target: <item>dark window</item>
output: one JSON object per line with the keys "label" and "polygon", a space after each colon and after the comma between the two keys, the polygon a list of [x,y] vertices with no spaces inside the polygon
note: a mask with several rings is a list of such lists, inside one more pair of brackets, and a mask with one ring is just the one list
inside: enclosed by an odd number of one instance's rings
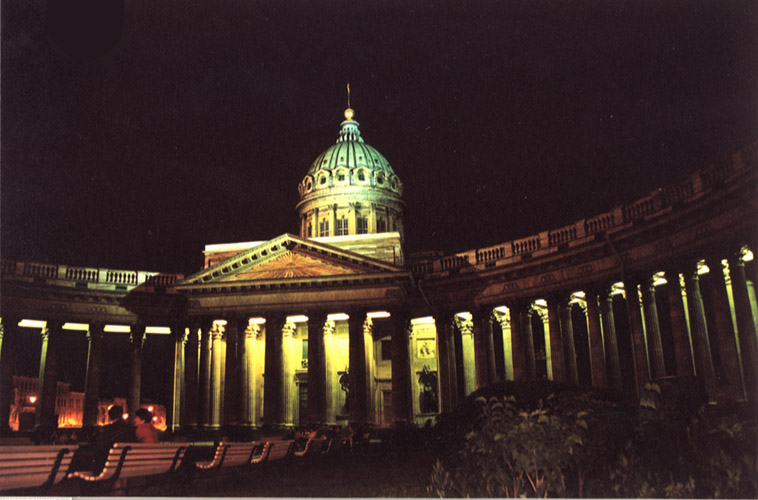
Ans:
{"label": "dark window", "polygon": [[339,236],[348,235],[348,221],[345,219],[338,219],[336,222],[336,236]]}
{"label": "dark window", "polygon": [[319,236],[329,236],[329,222],[325,220],[320,223],[320,231]]}
{"label": "dark window", "polygon": [[356,221],[357,224],[356,229],[356,233],[359,234],[367,234],[368,232],[368,219],[365,217],[358,217]]}
{"label": "dark window", "polygon": [[386,223],[385,219],[381,218],[377,218],[377,233],[381,233],[386,232]]}
{"label": "dark window", "polygon": [[365,181],[365,174],[362,172],[361,171],[358,175],[358,179],[361,181]]}
{"label": "dark window", "polygon": [[324,177],[321,177],[319,183],[322,185],[326,183],[326,176],[322,176]]}
{"label": "dark window", "polygon": [[342,182],[343,181],[345,180],[345,175],[343,174],[338,174],[338,181]]}

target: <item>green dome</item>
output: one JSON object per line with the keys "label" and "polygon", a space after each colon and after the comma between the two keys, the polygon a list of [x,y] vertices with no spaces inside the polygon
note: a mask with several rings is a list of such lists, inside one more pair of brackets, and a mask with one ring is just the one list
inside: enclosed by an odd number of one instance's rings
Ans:
{"label": "green dome", "polygon": [[351,171],[357,169],[364,168],[376,172],[383,172],[387,178],[395,175],[393,170],[386,158],[374,148],[364,142],[360,135],[358,122],[351,120],[346,120],[341,123],[341,128],[338,140],[335,144],[323,152],[311,165],[307,175],[314,176],[320,171],[327,171],[332,172],[340,168],[345,168]]}

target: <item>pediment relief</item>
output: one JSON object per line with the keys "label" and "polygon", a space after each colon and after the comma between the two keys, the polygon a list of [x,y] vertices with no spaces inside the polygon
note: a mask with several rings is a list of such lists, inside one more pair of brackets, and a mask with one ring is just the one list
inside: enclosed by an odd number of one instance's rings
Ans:
{"label": "pediment relief", "polygon": [[289,234],[285,234],[225,260],[186,278],[179,286],[185,285],[222,283],[246,281],[307,278],[320,278],[332,276],[361,275],[402,271],[402,269],[387,263],[328,245],[305,239]]}
{"label": "pediment relief", "polygon": [[348,274],[359,274],[365,272],[365,270],[341,266],[294,251],[289,251],[274,259],[254,267],[248,271],[241,272],[228,281],[264,279],[281,279],[307,277],[317,277]]}

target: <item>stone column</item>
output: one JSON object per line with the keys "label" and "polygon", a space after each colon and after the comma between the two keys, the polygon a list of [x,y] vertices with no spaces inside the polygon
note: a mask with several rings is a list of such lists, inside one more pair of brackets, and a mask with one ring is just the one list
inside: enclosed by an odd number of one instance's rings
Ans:
{"label": "stone column", "polygon": [[566,363],[566,382],[572,385],[578,385],[578,372],[576,358],[571,311],[571,305],[568,298],[564,298],[559,304],[559,312],[563,345],[564,359]]}
{"label": "stone column", "polygon": [[239,344],[240,368],[239,373],[240,401],[238,409],[238,422],[241,427],[248,430],[255,427],[256,419],[256,409],[255,384],[254,375],[256,371],[255,366],[255,348],[256,334],[255,329],[249,324],[249,318],[246,317],[239,320],[237,324]]}
{"label": "stone column", "polygon": [[524,330],[525,304],[521,302],[514,302],[508,306],[510,311],[511,325],[511,353],[513,365],[513,373],[514,381],[520,382],[527,379],[528,374],[524,352],[526,343]]}
{"label": "stone column", "polygon": [[209,427],[213,429],[220,429],[222,422],[223,400],[223,389],[222,384],[225,371],[225,361],[223,344],[225,343],[224,332],[224,327],[216,322],[211,332],[212,343],[211,354],[211,381],[210,414]]}
{"label": "stone column", "polygon": [[608,383],[603,343],[603,337],[601,327],[600,312],[597,297],[597,293],[590,288],[586,293],[587,315],[588,335],[590,354],[590,359],[592,383],[593,387],[607,387]]}
{"label": "stone column", "polygon": [[212,372],[212,332],[213,324],[212,320],[205,319],[202,323],[201,329],[200,350],[199,385],[199,423],[204,427],[209,427],[211,416],[210,408],[211,404]]}
{"label": "stone column", "polygon": [[350,387],[349,398],[350,414],[349,418],[351,423],[364,423],[368,421],[368,413],[369,409],[368,398],[369,394],[368,387],[369,382],[366,376],[366,350],[364,328],[366,317],[365,311],[354,310],[349,312],[349,373]]}
{"label": "stone column", "polygon": [[523,347],[523,353],[525,362],[527,378],[530,380],[536,380],[536,362],[534,348],[534,338],[532,322],[533,307],[530,303],[522,314],[522,330],[526,344]]}
{"label": "stone column", "polygon": [[297,336],[297,324],[290,322],[286,322],[282,330],[282,398],[283,418],[282,423],[286,426],[294,425],[294,405],[298,404],[294,381],[294,340]]}
{"label": "stone column", "polygon": [[647,342],[651,368],[653,378],[660,378],[666,376],[666,372],[660,331],[655,294],[654,278],[649,276],[641,286],[643,307],[645,320]]}
{"label": "stone column", "polygon": [[410,319],[406,311],[393,308],[391,315],[392,329],[391,333],[392,357],[391,363],[392,369],[392,395],[391,402],[394,422],[408,422],[413,420],[413,409],[411,384],[412,384],[410,363],[409,342]]}
{"label": "stone column", "polygon": [[454,334],[453,314],[448,311],[438,313],[435,317],[435,323],[437,331],[438,357],[441,412],[445,413],[450,412],[454,409],[457,404],[457,377],[456,372]]}
{"label": "stone column", "polygon": [[377,226],[376,219],[377,221],[376,212],[376,203],[369,203],[369,222],[368,220],[369,227],[368,229],[371,234],[377,233]]}
{"label": "stone column", "polygon": [[57,369],[62,327],[62,321],[48,321],[41,331],[42,341],[39,370],[37,399],[34,428],[44,433],[50,432],[57,427],[57,419],[55,410],[57,391]]}
{"label": "stone column", "polygon": [[733,298],[739,338],[745,387],[748,399],[754,407],[758,401],[758,344],[755,325],[752,315],[744,263],[740,254],[733,254],[728,260],[733,294]]}
{"label": "stone column", "polygon": [[682,293],[683,293],[683,281],[681,280],[680,273],[674,270],[666,271],[671,325],[676,365],[676,372],[678,376],[687,376],[694,375],[694,364],[689,331]]}
{"label": "stone column", "polygon": [[699,287],[699,278],[696,264],[692,264],[685,276],[686,287],[690,317],[690,321],[697,374],[698,379],[705,389],[710,402],[717,402],[717,387],[710,349],[706,319],[701,295]]}
{"label": "stone column", "polygon": [[477,389],[483,387],[488,386],[496,380],[494,351],[492,333],[492,309],[487,307],[474,310],[472,321],[474,341],[475,361],[476,385]]}
{"label": "stone column", "polygon": [[128,402],[130,418],[134,418],[134,413],[140,408],[141,400],[141,381],[142,359],[142,349],[144,345],[145,335],[145,325],[139,323],[131,326],[130,340],[131,350],[130,390],[129,395]]}
{"label": "stone column", "polygon": [[625,280],[624,284],[626,295],[627,312],[630,328],[631,342],[633,353],[632,357],[635,374],[635,390],[636,394],[640,394],[645,382],[650,378],[645,343],[643,322],[640,307],[639,295],[636,280]]}
{"label": "stone column", "polygon": [[723,267],[720,259],[716,258],[707,259],[707,264],[710,270],[711,284],[710,288],[714,314],[714,324],[712,330],[716,335],[723,374],[726,380],[719,381],[728,399],[735,401],[744,400],[745,398],[739,355],[737,347],[737,338],[733,326]]}
{"label": "stone column", "polygon": [[473,324],[461,319],[458,323],[459,330],[461,337],[461,355],[463,370],[462,378],[463,384],[463,392],[461,393],[464,398],[476,390],[476,374],[475,353],[473,333]]}
{"label": "stone column", "polygon": [[185,400],[185,389],[184,385],[185,375],[185,348],[187,340],[187,335],[185,326],[181,323],[177,323],[171,328],[174,339],[174,373],[172,389],[172,407],[167,424],[168,428],[173,431],[181,429],[183,417]]}
{"label": "stone column", "polygon": [[10,431],[9,426],[10,412],[13,396],[13,376],[16,366],[17,354],[19,347],[19,335],[18,318],[3,316],[0,328],[0,436],[6,436]]}
{"label": "stone column", "polygon": [[224,375],[222,379],[222,391],[223,397],[222,404],[223,412],[222,425],[239,425],[239,419],[241,395],[241,356],[244,340],[244,331],[247,326],[248,318],[235,315],[225,319],[227,323],[224,328],[224,336],[222,342],[224,353]]}
{"label": "stone column", "polygon": [[513,313],[509,308],[506,313],[499,317],[499,320],[502,333],[503,352],[502,355],[504,359],[504,379],[512,381],[514,380],[514,361],[512,345],[512,331]]}
{"label": "stone column", "polygon": [[319,311],[308,312],[308,391],[307,395],[308,419],[309,423],[326,423],[326,412],[326,356],[324,330],[327,315]]}
{"label": "stone column", "polygon": [[608,372],[610,387],[618,392],[622,392],[622,384],[620,362],[618,350],[617,336],[615,326],[615,320],[613,310],[613,299],[610,288],[606,288],[601,296],[600,303],[605,344],[606,361]]}
{"label": "stone column", "polygon": [[548,327],[551,357],[552,380],[561,383],[565,383],[566,379],[564,355],[560,327],[559,303],[556,297],[550,297],[547,299],[548,317]]}
{"label": "stone column", "polygon": [[104,324],[100,323],[91,323],[87,332],[88,350],[85,386],[84,406],[83,413],[83,428],[93,431],[97,427],[98,423],[98,410],[102,349],[102,345]]}
{"label": "stone column", "polygon": [[265,346],[264,400],[263,415],[264,424],[271,426],[282,426],[284,417],[284,400],[283,341],[283,335],[282,331],[285,324],[286,318],[284,314],[273,314],[266,317]]}
{"label": "stone column", "polygon": [[185,351],[185,404],[184,409],[183,424],[186,428],[193,429],[198,426],[198,368],[199,342],[198,338],[199,324],[195,321],[191,321]]}

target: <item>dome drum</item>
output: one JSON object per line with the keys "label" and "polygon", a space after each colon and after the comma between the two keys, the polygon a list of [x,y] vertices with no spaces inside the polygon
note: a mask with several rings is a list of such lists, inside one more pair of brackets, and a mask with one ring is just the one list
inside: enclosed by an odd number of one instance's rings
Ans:
{"label": "dome drum", "polygon": [[342,236],[397,232],[402,240],[405,205],[402,199],[403,184],[385,157],[362,139],[357,122],[353,120],[354,112],[349,108],[345,114],[346,120],[342,122],[337,142],[319,155],[311,165],[306,175],[298,185],[300,200],[296,208],[301,222],[301,237]]}

